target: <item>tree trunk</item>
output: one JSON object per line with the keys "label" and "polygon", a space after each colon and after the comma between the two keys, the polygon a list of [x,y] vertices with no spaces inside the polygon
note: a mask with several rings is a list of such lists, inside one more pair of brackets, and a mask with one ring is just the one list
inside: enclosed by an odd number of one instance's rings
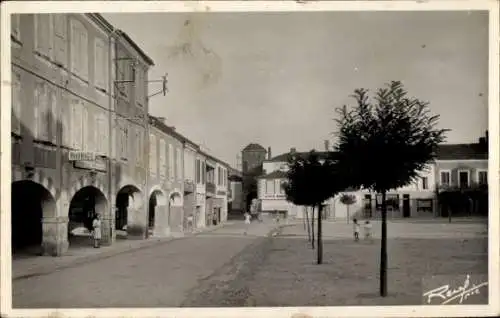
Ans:
{"label": "tree trunk", "polygon": [[347,205],[347,222],[349,225],[350,219],[350,205]]}
{"label": "tree trunk", "polygon": [[447,208],[448,216],[448,220],[450,224],[452,220],[452,210],[450,206],[448,206]]}
{"label": "tree trunk", "polygon": [[318,221],[317,240],[317,264],[322,264],[323,258],[323,250],[322,231],[322,217],[323,205],[319,205],[318,208]]}
{"label": "tree trunk", "polygon": [[314,223],[314,215],[315,209],[313,205],[312,209],[311,226],[311,230],[312,234],[311,236],[312,238],[311,243],[312,249],[315,249],[315,240]]}
{"label": "tree trunk", "polygon": [[387,296],[387,213],[386,196],[386,192],[382,190],[382,210],[381,208],[382,216],[381,239],[381,245],[380,266],[380,296],[385,297]]}
{"label": "tree trunk", "polygon": [[309,219],[308,214],[309,212],[307,206],[305,212],[305,217],[307,229],[308,241],[311,242],[311,233]]}

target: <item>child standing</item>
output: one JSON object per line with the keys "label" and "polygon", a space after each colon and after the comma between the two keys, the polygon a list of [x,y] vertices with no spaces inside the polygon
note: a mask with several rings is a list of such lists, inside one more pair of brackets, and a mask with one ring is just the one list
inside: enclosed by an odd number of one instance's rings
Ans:
{"label": "child standing", "polygon": [[372,225],[369,220],[366,220],[364,225],[365,235],[365,239],[371,239],[371,235]]}
{"label": "child standing", "polygon": [[244,215],[245,219],[244,224],[245,222],[245,230],[244,235],[247,235],[248,228],[250,223],[251,223],[251,216],[247,211]]}
{"label": "child standing", "polygon": [[357,220],[358,219],[353,219],[353,223],[354,237],[355,241],[359,241],[359,238],[360,226]]}

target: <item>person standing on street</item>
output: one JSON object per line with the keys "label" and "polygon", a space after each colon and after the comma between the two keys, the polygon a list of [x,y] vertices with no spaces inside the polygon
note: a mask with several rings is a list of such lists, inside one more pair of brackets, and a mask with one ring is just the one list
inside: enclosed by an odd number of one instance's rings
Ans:
{"label": "person standing on street", "polygon": [[95,216],[95,217],[92,224],[93,229],[92,233],[94,245],[94,248],[100,248],[101,232],[101,224],[100,215],[98,212]]}
{"label": "person standing on street", "polygon": [[354,218],[353,221],[354,225],[353,223],[354,237],[355,241],[359,241],[360,226],[356,218]]}
{"label": "person standing on street", "polygon": [[245,230],[244,235],[247,235],[248,228],[251,223],[251,216],[247,211],[244,215],[245,219]]}

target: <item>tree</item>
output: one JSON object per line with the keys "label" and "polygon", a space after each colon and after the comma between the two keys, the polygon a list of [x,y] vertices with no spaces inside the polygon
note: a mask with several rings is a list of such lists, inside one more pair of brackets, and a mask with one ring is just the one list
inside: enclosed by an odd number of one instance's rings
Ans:
{"label": "tree", "polygon": [[[325,158],[321,160],[316,152],[313,149],[308,155],[302,156],[295,154],[291,154],[289,161],[289,169],[287,173],[287,180],[284,185],[285,192],[288,201],[296,205],[317,208],[318,212],[317,249],[317,263],[321,265],[323,257],[322,230],[322,222],[321,218],[323,206],[323,202],[333,196],[340,191],[342,178],[337,178],[335,174],[337,172],[334,161],[330,158]],[[314,233],[311,241],[314,241]],[[312,219],[315,218],[313,213]]]}
{"label": "tree", "polygon": [[338,164],[348,176],[350,185],[373,190],[381,194],[382,200],[382,226],[380,273],[380,296],[387,296],[387,248],[386,195],[388,191],[407,185],[416,180],[420,174],[435,158],[438,144],[445,140],[446,129],[440,129],[436,128],[440,116],[431,114],[428,103],[414,97],[410,97],[400,81],[392,81],[376,91],[374,98],[369,98],[367,89],[356,89],[353,94],[356,104],[349,110],[346,105],[337,109],[339,116],[336,120],[337,124],[338,143],[335,147],[338,153]]}
{"label": "tree", "polygon": [[347,206],[347,223],[349,223],[350,217],[350,205],[354,204],[356,202],[356,198],[354,195],[346,193],[345,193],[341,195],[340,199],[339,199],[341,203]]}

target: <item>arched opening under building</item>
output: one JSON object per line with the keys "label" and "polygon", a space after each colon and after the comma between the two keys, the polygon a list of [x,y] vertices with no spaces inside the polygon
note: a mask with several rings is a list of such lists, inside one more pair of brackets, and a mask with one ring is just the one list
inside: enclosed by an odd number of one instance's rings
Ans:
{"label": "arched opening under building", "polygon": [[154,190],[151,194],[149,199],[148,212],[148,234],[153,235],[158,224],[156,223],[168,224],[168,220],[165,219],[166,215],[166,196],[162,191],[158,190]]}
{"label": "arched opening under building", "polygon": [[77,191],[71,200],[69,211],[68,236],[69,248],[86,247],[92,247],[91,236],[92,226],[92,222],[96,214],[100,214],[102,218],[105,214],[108,207],[108,203],[104,194],[97,188],[93,186],[86,186]]}
{"label": "arched opening under building", "polygon": [[132,185],[126,185],[119,190],[117,194],[116,199],[115,221],[116,239],[126,238],[127,234],[128,226],[130,218],[133,217],[132,210],[140,205],[140,197],[141,193],[139,189]]}
{"label": "arched opening under building", "polygon": [[56,215],[56,203],[55,199],[49,191],[41,185],[32,181],[27,180],[13,182],[11,188],[11,239],[12,255],[40,255],[42,251],[42,241],[43,237],[42,222],[44,216]]}

